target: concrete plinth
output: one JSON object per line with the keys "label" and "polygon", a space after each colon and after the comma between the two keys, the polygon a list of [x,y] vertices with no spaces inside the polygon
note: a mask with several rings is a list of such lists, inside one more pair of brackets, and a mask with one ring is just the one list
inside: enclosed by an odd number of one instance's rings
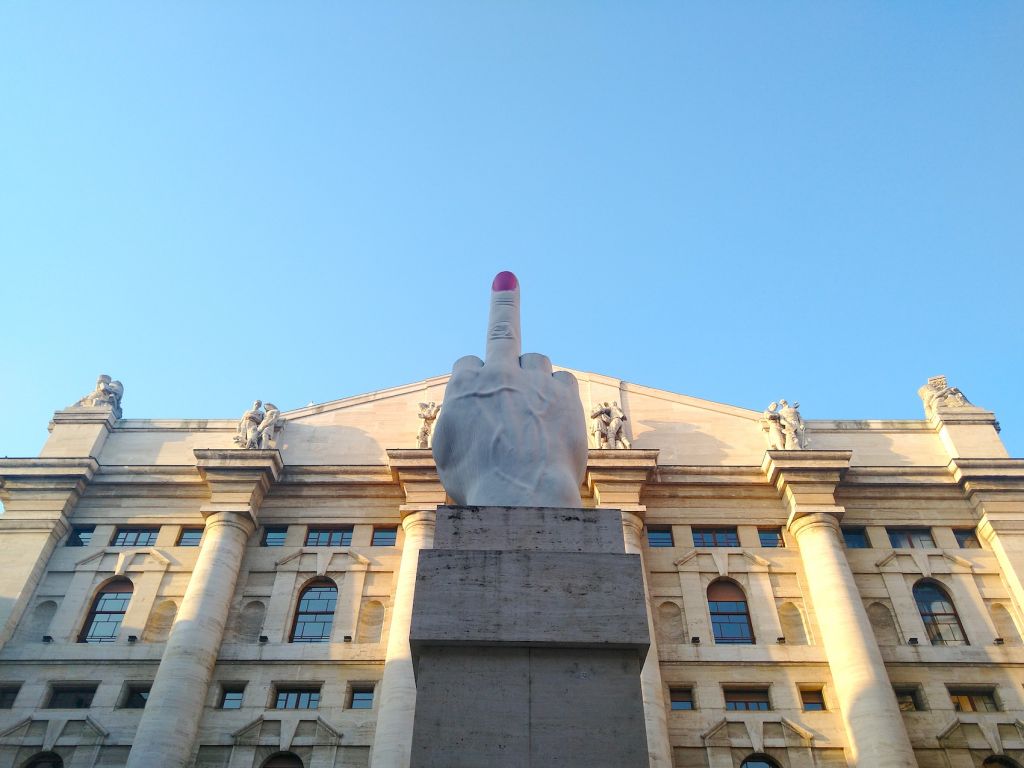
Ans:
{"label": "concrete plinth", "polygon": [[650,643],[640,558],[624,552],[620,514],[614,510],[589,510],[443,507],[438,510],[434,549],[420,554],[410,635],[417,691],[411,767],[416,768],[515,768],[614,765],[624,768],[648,768],[648,753],[639,673]]}

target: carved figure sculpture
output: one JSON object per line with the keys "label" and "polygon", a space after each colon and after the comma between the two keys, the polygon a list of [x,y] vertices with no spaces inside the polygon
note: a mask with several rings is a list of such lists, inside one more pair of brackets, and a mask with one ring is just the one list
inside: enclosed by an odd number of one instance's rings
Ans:
{"label": "carved figure sculpture", "polygon": [[772,402],[764,412],[762,419],[762,428],[767,434],[770,450],[781,450],[785,449],[785,438],[781,424],[781,417],[777,410],[778,406],[778,402]]}
{"label": "carved figure sculpture", "polygon": [[808,443],[805,431],[805,425],[798,411],[799,403],[790,404],[784,399],[778,400],[781,427],[784,437],[784,445],[786,450],[794,450],[808,448]]}
{"label": "carved figure sculpture", "polygon": [[628,418],[617,402],[613,401],[598,404],[591,412],[590,417],[593,421],[592,433],[595,437],[596,447],[603,449],[631,448],[631,444],[625,435],[625,427],[624,423]]}
{"label": "carved figure sculpture", "polygon": [[245,412],[240,419],[237,428],[237,433],[233,440],[241,448],[252,449],[258,447],[258,434],[259,426],[263,419],[262,404],[261,400],[256,400],[250,409]]}
{"label": "carved figure sculpture", "polygon": [[427,403],[419,403],[419,417],[423,422],[417,434],[417,448],[424,449],[430,447],[430,440],[432,433],[434,423],[439,413],[441,406],[437,405],[433,402]]}
{"label": "carved figure sculpture", "polygon": [[922,387],[917,391],[923,402],[926,418],[935,417],[938,408],[958,408],[971,406],[970,402],[958,388],[948,386],[946,377],[942,375],[929,378],[925,386]]}
{"label": "carved figure sculpture", "polygon": [[258,449],[269,449],[273,447],[273,440],[275,432],[282,426],[284,419],[281,417],[279,409],[273,404],[268,402],[264,406],[264,415],[257,429],[256,441]]}
{"label": "carved figure sculpture", "polygon": [[576,378],[566,371],[553,372],[549,358],[539,354],[521,354],[520,299],[518,279],[510,271],[497,274],[492,285],[485,360],[472,355],[456,360],[445,394],[444,407],[435,424],[432,450],[443,487],[458,505],[569,507],[581,507],[580,489],[587,463],[587,430]]}
{"label": "carved figure sculpture", "polygon": [[95,389],[74,404],[75,406],[90,407],[109,407],[113,409],[114,415],[118,419],[122,418],[121,404],[124,388],[120,381],[114,380],[108,375],[103,374],[98,377]]}

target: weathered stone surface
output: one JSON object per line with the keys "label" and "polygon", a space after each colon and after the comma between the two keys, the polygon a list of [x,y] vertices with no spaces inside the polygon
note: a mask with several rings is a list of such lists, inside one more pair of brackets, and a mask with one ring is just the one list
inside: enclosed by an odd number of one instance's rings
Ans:
{"label": "weathered stone surface", "polygon": [[562,552],[587,552],[622,553],[624,547],[621,520],[619,511],[604,509],[529,508],[505,507],[449,507],[438,508],[435,547],[439,549],[478,550],[536,550]]}

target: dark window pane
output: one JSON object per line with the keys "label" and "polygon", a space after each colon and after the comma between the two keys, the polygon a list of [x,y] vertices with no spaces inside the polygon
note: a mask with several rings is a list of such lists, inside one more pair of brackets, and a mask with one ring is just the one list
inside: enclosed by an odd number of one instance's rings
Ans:
{"label": "dark window pane", "polygon": [[671,688],[670,692],[671,710],[694,710],[693,696],[691,688]]}
{"label": "dark window pane", "polygon": [[351,546],[351,541],[353,528],[351,526],[342,528],[308,528],[305,543],[306,546]]}
{"label": "dark window pane", "polygon": [[150,690],[150,686],[130,686],[124,704],[124,708],[144,708],[148,699]]}
{"label": "dark window pane", "polygon": [[371,544],[373,546],[395,546],[397,537],[397,528],[393,527],[374,527]]}
{"label": "dark window pane", "polygon": [[278,688],[275,704],[275,708],[280,709],[317,709],[319,704],[320,696],[320,692],[319,688]]}
{"label": "dark window pane", "polygon": [[725,691],[726,709],[732,711],[767,711],[771,709],[767,689],[731,689]]}
{"label": "dark window pane", "polygon": [[233,686],[224,688],[220,704],[221,709],[240,709],[242,705],[244,693],[244,687],[237,687]]}
{"label": "dark window pane", "polygon": [[826,708],[822,690],[801,690],[801,698],[804,711],[824,711]]}
{"label": "dark window pane", "polygon": [[291,642],[329,642],[331,633],[338,592],[335,585],[326,583],[320,583],[309,587],[303,591],[300,597]]}
{"label": "dark window pane", "polygon": [[79,642],[92,643],[114,642],[132,596],[132,584],[125,580],[111,582],[98,593],[79,637]]}
{"label": "dark window pane", "polygon": [[203,528],[183,528],[178,539],[177,545],[184,547],[199,547],[203,533]]}
{"label": "dark window pane", "polygon": [[846,547],[851,549],[858,548],[868,548],[869,544],[865,529],[861,527],[841,527],[844,542]]}
{"label": "dark window pane", "polygon": [[980,548],[980,543],[974,529],[954,529],[953,532],[960,548],[970,549],[971,548]]}
{"label": "dark window pane", "polygon": [[0,709],[12,709],[21,686],[19,685],[7,685],[0,687]]}
{"label": "dark window pane", "polygon": [[725,528],[700,528],[694,527],[693,531],[694,547],[739,547],[738,535],[735,527]]}
{"label": "dark window pane", "polygon": [[912,589],[916,603],[929,636],[932,645],[969,645],[967,639],[953,603],[941,588],[931,582],[920,582]]}
{"label": "dark window pane", "polygon": [[887,530],[892,548],[936,548],[929,528],[888,528]]}
{"label": "dark window pane", "polygon": [[648,547],[673,547],[674,543],[672,530],[668,527],[648,527],[647,531]]}
{"label": "dark window pane", "polygon": [[116,531],[112,545],[115,546],[153,546],[156,541],[159,528],[120,528]]}
{"label": "dark window pane", "polygon": [[950,697],[956,711],[963,712],[994,712],[999,710],[994,694],[993,689],[978,689],[950,688]]}
{"label": "dark window pane", "polygon": [[261,546],[268,547],[275,547],[284,546],[287,533],[287,526],[264,526],[263,536],[261,540]]}
{"label": "dark window pane", "polygon": [[373,688],[361,688],[353,688],[352,692],[351,709],[372,709],[374,694]]}
{"label": "dark window pane", "polygon": [[53,709],[60,708],[81,709],[90,707],[98,685],[86,685],[84,686],[61,686],[53,688],[47,707]]}
{"label": "dark window pane", "polygon": [[784,546],[781,529],[759,529],[758,533],[761,547],[772,548],[778,548]]}
{"label": "dark window pane", "polygon": [[81,547],[90,545],[95,526],[92,525],[88,526],[74,526],[65,546],[74,547]]}
{"label": "dark window pane", "polygon": [[898,705],[901,711],[919,711],[924,710],[923,702],[920,695],[919,689],[916,687],[902,687],[894,689]]}

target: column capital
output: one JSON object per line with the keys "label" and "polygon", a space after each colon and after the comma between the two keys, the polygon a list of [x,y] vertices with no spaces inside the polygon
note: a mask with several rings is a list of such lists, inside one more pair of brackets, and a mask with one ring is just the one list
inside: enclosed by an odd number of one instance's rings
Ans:
{"label": "column capital", "polygon": [[16,520],[63,520],[77,502],[87,484],[99,469],[98,461],[90,457],[71,458],[26,458],[0,459],[0,496],[6,511],[3,519],[9,523]]}
{"label": "column capital", "polygon": [[590,449],[586,474],[586,484],[592,493],[597,507],[614,508],[640,515],[646,511],[646,507],[640,503],[644,487],[656,470],[659,451],[655,449]]}
{"label": "column capital", "polygon": [[256,516],[267,492],[279,478],[283,469],[283,462],[278,450],[224,449],[194,449],[198,471],[210,490],[211,495],[209,503],[203,505],[200,510],[205,518],[222,513],[233,513],[252,518],[252,524],[256,526]]}
{"label": "column capital", "polygon": [[392,476],[402,489],[407,501],[399,507],[403,517],[421,511],[432,511],[447,502],[447,495],[440,481],[431,449],[386,449]]}
{"label": "column capital", "polygon": [[821,514],[828,514],[840,519],[844,511],[835,501],[835,489],[849,468],[853,452],[849,450],[768,450],[761,465],[767,481],[775,486],[789,508],[788,526],[792,527],[798,518]]}

